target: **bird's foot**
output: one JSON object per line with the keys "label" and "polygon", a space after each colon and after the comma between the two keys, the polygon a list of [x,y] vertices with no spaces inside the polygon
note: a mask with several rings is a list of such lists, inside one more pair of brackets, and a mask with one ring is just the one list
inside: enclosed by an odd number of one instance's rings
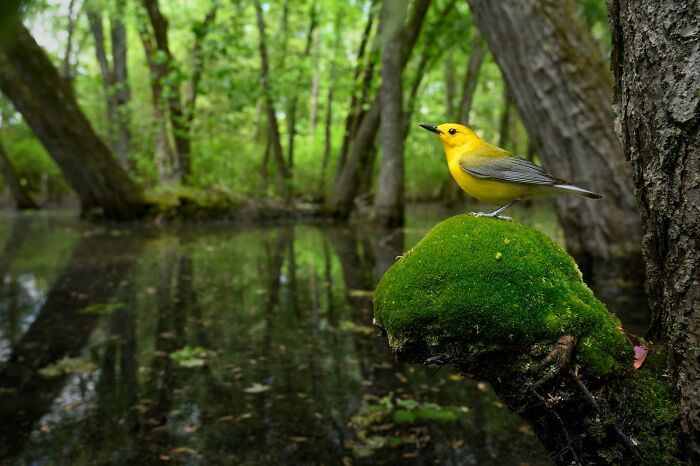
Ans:
{"label": "bird's foot", "polygon": [[512,217],[498,215],[498,212],[485,213],[481,212],[472,212],[469,214],[476,217],[489,218],[495,218],[508,221],[513,221]]}

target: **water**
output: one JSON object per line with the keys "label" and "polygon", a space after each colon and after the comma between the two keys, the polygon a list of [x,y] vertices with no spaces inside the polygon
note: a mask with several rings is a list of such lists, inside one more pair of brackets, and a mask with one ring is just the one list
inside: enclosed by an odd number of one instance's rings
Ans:
{"label": "water", "polygon": [[[397,364],[372,327],[371,292],[384,269],[448,213],[431,207],[411,210],[407,230],[392,233],[360,227],[345,228],[305,225],[266,227],[239,227],[224,223],[182,226],[97,226],[78,221],[71,212],[18,216],[3,214],[0,229],[0,333],[0,456],[7,465],[184,464],[401,464],[538,465],[551,464],[529,427],[502,405],[485,384],[462,379],[451,370]],[[561,234],[548,211],[514,213],[561,241]]]}

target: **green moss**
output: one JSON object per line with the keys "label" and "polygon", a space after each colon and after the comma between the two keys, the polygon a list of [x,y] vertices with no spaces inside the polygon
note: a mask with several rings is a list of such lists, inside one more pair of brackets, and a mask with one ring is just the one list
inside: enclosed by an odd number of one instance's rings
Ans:
{"label": "green moss", "polygon": [[670,389],[664,371],[667,366],[666,359],[661,347],[652,347],[643,366],[638,370],[626,368],[626,377],[619,377],[609,390],[622,410],[620,417],[626,430],[633,432],[634,439],[645,452],[645,464],[679,465],[683,463],[675,456],[678,452],[678,406],[676,398]]}
{"label": "green moss", "polygon": [[236,206],[236,202],[226,193],[213,190],[201,190],[180,185],[168,187],[160,187],[155,190],[146,191],[145,196],[146,202],[150,204],[154,215],[162,214],[167,217],[194,218],[224,217],[230,210]]}
{"label": "green moss", "polygon": [[516,223],[461,215],[450,218],[435,227],[417,245],[387,271],[377,288],[374,301],[376,322],[387,332],[390,345],[397,352],[409,351],[422,356],[439,353],[456,344],[472,347],[529,347],[537,343],[554,341],[563,334],[570,334],[579,338],[577,357],[584,370],[596,375],[612,373],[621,364],[628,365],[632,359],[631,346],[619,329],[619,322],[593,295],[583,282],[579,271],[573,259],[543,233]]}

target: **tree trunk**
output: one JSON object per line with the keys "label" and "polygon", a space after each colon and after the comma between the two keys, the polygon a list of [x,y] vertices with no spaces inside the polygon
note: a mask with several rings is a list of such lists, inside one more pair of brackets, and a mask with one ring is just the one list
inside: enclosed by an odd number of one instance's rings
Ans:
{"label": "tree trunk", "polygon": [[21,184],[20,179],[15,170],[7,154],[1,141],[0,142],[0,173],[3,177],[9,188],[18,210],[37,209],[39,208],[30,195],[25,186]]}
{"label": "tree trunk", "polygon": [[321,78],[321,68],[320,64],[321,60],[321,42],[318,28],[314,31],[313,45],[313,50],[312,55],[313,59],[312,70],[312,78],[310,92],[309,115],[309,124],[311,135],[314,136],[318,122],[319,98]]}
{"label": "tree trunk", "polygon": [[[359,124],[366,111],[363,108],[367,100],[369,90],[373,74],[375,62],[373,55],[374,50],[369,58],[366,58],[366,50],[370,38],[375,17],[374,6],[374,2],[371,2],[367,20],[360,43],[356,59],[357,65],[355,68],[353,76],[353,84],[356,84],[358,88],[353,90],[349,107],[345,122],[345,130],[342,144],[338,159],[338,164],[336,174],[336,179],[339,177],[347,159],[351,139],[356,135]],[[360,84],[360,76],[362,73],[362,79]]]}
{"label": "tree trunk", "polygon": [[276,165],[277,194],[282,198],[287,199],[289,195],[289,170],[284,158],[281,142],[281,138],[274,103],[272,97],[272,91],[270,81],[270,75],[269,62],[266,42],[265,25],[262,6],[260,0],[255,0],[255,4],[257,24],[260,38],[259,43],[259,50],[261,62],[260,76],[261,86],[265,101],[268,124],[268,137],[270,138],[271,152]]}
{"label": "tree trunk", "polygon": [[648,293],[653,316],[648,336],[654,340],[666,342],[670,351],[669,372],[681,391],[681,424],[688,464],[700,464],[700,137],[700,120],[698,116],[700,97],[700,7],[696,1],[687,3],[655,1],[639,3],[626,0],[608,0],[613,46],[612,63],[615,79],[614,105],[621,124],[618,129],[627,159],[631,162],[644,234],[643,250],[646,263]]}
{"label": "tree trunk", "polygon": [[144,203],[139,188],[118,164],[103,141],[99,138],[73,98],[67,84],[24,26],[15,22],[12,38],[3,43],[0,53],[0,88],[9,97],[53,158],[80,199],[84,214],[98,214],[92,209],[101,209],[103,217],[119,219],[130,218],[143,214]]}
{"label": "tree trunk", "polygon": [[[294,160],[294,140],[296,133],[298,93],[296,93],[291,97],[288,109],[288,124],[287,165],[290,172],[290,178],[293,178]],[[313,43],[314,32],[318,24],[316,3],[312,1],[309,23],[304,51],[301,58],[302,62],[307,60],[310,54]],[[303,88],[301,81],[303,80],[304,74],[304,68],[303,63],[298,67],[297,82],[298,89]]]}
{"label": "tree trunk", "polygon": [[117,111],[114,90],[114,81],[115,77],[109,62],[105,46],[105,39],[102,14],[100,8],[91,8],[87,13],[88,22],[94,42],[96,58],[99,66],[102,79],[103,91],[105,95],[106,109],[106,113],[108,125],[108,140],[112,149],[118,156],[120,163],[125,167],[125,161],[121,159],[120,155],[117,151],[115,125]]}
{"label": "tree trunk", "polygon": [[[485,54],[483,38],[479,32],[475,30],[470,49],[470,55],[467,64],[461,88],[462,92],[457,109],[452,108],[448,114],[454,121],[467,125],[469,124],[469,117],[473,103],[473,99],[478,82],[481,68]],[[449,208],[464,202],[464,193],[451,176],[447,176],[444,184],[441,190],[441,197],[444,204]],[[456,93],[456,89],[451,92]]]}
{"label": "tree trunk", "polygon": [[77,15],[75,12],[75,0],[69,0],[68,9],[68,17],[66,45],[61,67],[61,76],[70,84],[72,90],[73,74],[73,69],[71,61],[73,54],[74,37]]}
{"label": "tree trunk", "polygon": [[[346,162],[339,166],[334,185],[326,207],[326,214],[338,220],[345,221],[349,218],[357,192],[359,182],[358,175],[368,159],[369,150],[374,141],[380,122],[380,102],[378,94],[372,101],[368,109],[360,121],[352,141]],[[404,40],[400,62],[402,71],[407,64],[418,37],[431,0],[417,0],[413,6],[410,21],[405,25]]]}
{"label": "tree trunk", "polygon": [[457,88],[453,55],[448,53],[445,59],[444,69],[445,89],[445,96],[446,101],[445,103],[446,113],[451,119],[455,112],[455,97],[457,93]]}
{"label": "tree trunk", "polygon": [[[436,38],[444,27],[445,20],[450,16],[457,0],[451,0],[446,4],[436,16],[430,28],[424,35],[423,40],[423,48],[413,74],[413,80],[407,97],[404,98],[405,104],[405,109],[403,113],[404,139],[408,133],[411,118],[415,108],[418,92],[423,79],[427,73],[426,71],[432,68],[436,61],[443,58],[439,51],[435,46]],[[447,98],[447,108],[451,105],[452,98]]]}
{"label": "tree trunk", "polygon": [[458,121],[465,125],[469,125],[469,117],[473,102],[473,99],[478,81],[480,69],[484,58],[485,53],[483,39],[481,35],[478,31],[474,30],[474,36],[472,40],[470,57],[465,70],[465,74],[462,87],[462,95],[459,108]]}
{"label": "tree trunk", "polygon": [[[142,30],[141,34],[150,68],[152,72],[152,81],[159,81],[158,86],[162,87],[167,86],[167,92],[158,92],[153,89],[154,94],[160,94],[159,99],[167,103],[167,112],[172,130],[172,137],[174,144],[174,155],[178,158],[175,167],[175,178],[179,181],[183,180],[190,174],[191,164],[191,142],[189,124],[183,109],[180,88],[178,84],[168,84],[167,76],[174,72],[174,58],[169,48],[168,31],[168,21],[159,9],[159,0],[140,0],[148,15],[151,31]],[[156,52],[163,56],[156,58]],[[161,122],[160,127],[163,132],[163,126]],[[152,87],[157,86],[152,83]]]}
{"label": "tree trunk", "polygon": [[381,124],[381,157],[378,188],[375,200],[374,222],[386,227],[398,227],[403,225],[404,219],[404,162],[403,73],[403,66],[401,62],[403,37],[403,23],[406,16],[406,3],[402,0],[384,0],[382,8],[382,32],[383,40],[382,63],[382,83],[380,91],[381,108],[380,112]]}
{"label": "tree trunk", "polygon": [[630,173],[614,130],[613,114],[610,102],[611,80],[600,51],[572,1],[505,0],[497,2],[482,0],[468,0],[476,21],[504,75],[511,96],[530,135],[536,138],[545,167],[555,175],[606,196],[605,201],[593,202],[578,196],[557,196],[556,203],[558,216],[565,233],[567,249],[576,260],[584,275],[601,297],[615,308],[605,294],[606,282],[614,282],[617,289],[620,277],[630,278],[630,287],[641,294],[640,222],[633,193]]}
{"label": "tree trunk", "polygon": [[334,85],[337,75],[337,58],[340,48],[342,37],[342,22],[341,13],[337,12],[334,27],[334,40],[333,55],[330,66],[328,90],[326,100],[326,104],[324,128],[324,146],[318,192],[320,200],[325,200],[327,170],[332,149],[332,134],[333,112],[334,90]]}
{"label": "tree trunk", "polygon": [[112,50],[112,73],[114,89],[115,107],[115,129],[114,150],[123,167],[128,164],[131,136],[129,125],[130,118],[129,105],[131,94],[128,78],[127,57],[127,38],[125,26],[123,21],[126,0],[116,0],[116,14],[110,17],[110,23]]}
{"label": "tree trunk", "polygon": [[498,144],[499,146],[507,149],[511,141],[511,106],[512,108],[511,100],[508,94],[507,85],[506,87],[504,82],[504,87],[502,95],[502,112],[500,116],[499,129],[499,135]]}
{"label": "tree trunk", "polygon": [[187,132],[185,135],[187,152],[186,156],[180,156],[180,175],[185,180],[191,173],[191,148],[192,128],[195,114],[196,104],[205,63],[205,56],[202,51],[203,43],[213,24],[216,19],[218,7],[218,1],[214,3],[205,16],[204,20],[193,28],[195,36],[191,52],[192,69],[185,99],[184,120],[184,128]]}

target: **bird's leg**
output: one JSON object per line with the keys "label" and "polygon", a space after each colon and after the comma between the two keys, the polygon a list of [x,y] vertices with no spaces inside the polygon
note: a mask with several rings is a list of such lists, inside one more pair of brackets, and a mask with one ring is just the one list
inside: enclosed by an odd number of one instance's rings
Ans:
{"label": "bird's leg", "polygon": [[518,203],[521,199],[516,199],[500,207],[492,212],[488,213],[478,212],[473,212],[470,214],[477,217],[494,218],[498,218],[504,220],[512,220],[512,218],[510,217],[498,215],[502,212],[508,208]]}

